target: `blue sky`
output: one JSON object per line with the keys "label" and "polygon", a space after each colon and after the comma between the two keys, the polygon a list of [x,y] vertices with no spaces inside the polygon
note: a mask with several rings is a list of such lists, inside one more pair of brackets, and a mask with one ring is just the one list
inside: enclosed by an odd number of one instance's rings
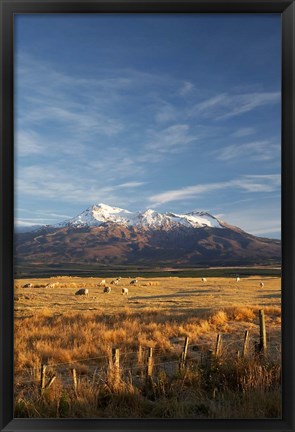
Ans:
{"label": "blue sky", "polygon": [[135,211],[150,208],[160,211],[188,212],[192,210],[204,210],[253,234],[270,237],[280,237],[280,151],[281,147],[280,102],[280,14],[220,15],[216,14],[134,15],[38,15],[18,15],[15,20],[15,213],[17,225],[54,223],[76,215],[92,204],[101,202]]}

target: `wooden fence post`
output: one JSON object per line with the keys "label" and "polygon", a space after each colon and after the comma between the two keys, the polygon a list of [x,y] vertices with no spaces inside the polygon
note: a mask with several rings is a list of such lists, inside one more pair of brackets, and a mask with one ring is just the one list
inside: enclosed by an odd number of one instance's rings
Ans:
{"label": "wooden fence post", "polygon": [[40,392],[42,396],[43,394],[45,389],[46,381],[46,370],[47,366],[43,364],[41,366],[41,370],[40,387]]}
{"label": "wooden fence post", "polygon": [[153,358],[153,349],[151,348],[150,347],[148,352],[147,367],[147,378],[148,380],[152,380],[153,370],[154,363]]}
{"label": "wooden fence post", "polygon": [[249,335],[249,331],[247,330],[246,329],[244,336],[244,340],[242,353],[242,357],[245,358],[247,356],[248,348]]}
{"label": "wooden fence post", "polygon": [[222,335],[220,334],[218,334],[217,337],[215,349],[215,356],[217,359],[220,355],[221,353],[221,347]]}
{"label": "wooden fence post", "polygon": [[260,353],[265,354],[266,354],[267,345],[266,340],[266,332],[265,321],[264,312],[263,310],[259,310],[259,318],[260,334],[260,338],[259,349]]}
{"label": "wooden fence post", "polygon": [[111,367],[112,383],[115,387],[118,386],[118,385],[120,381],[120,351],[118,348],[114,348],[113,350],[112,348],[112,354]]}
{"label": "wooden fence post", "polygon": [[179,366],[179,370],[183,370],[185,366],[187,354],[188,348],[188,344],[189,338],[187,337],[186,336],[184,346],[181,354]]}
{"label": "wooden fence post", "polygon": [[143,346],[139,345],[138,350],[137,357],[137,361],[139,366],[142,365],[143,360],[143,356],[142,347]]}
{"label": "wooden fence post", "polygon": [[71,370],[73,381],[74,391],[76,398],[77,396],[77,377],[76,370],[77,369],[73,368]]}

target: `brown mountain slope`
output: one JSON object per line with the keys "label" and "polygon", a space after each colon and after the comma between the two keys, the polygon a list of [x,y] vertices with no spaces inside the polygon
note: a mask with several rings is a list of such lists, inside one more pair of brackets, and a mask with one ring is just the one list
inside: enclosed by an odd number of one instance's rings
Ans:
{"label": "brown mountain slope", "polygon": [[154,230],[135,227],[128,227],[112,223],[107,223],[97,227],[74,228],[70,227],[58,228],[44,228],[36,232],[17,234],[15,240],[15,253],[17,262],[52,264],[67,263],[97,263],[110,265],[121,264],[127,265],[134,264],[151,266],[168,265],[181,265],[185,266],[198,265],[230,265],[263,264],[275,262],[279,262],[281,258],[281,241],[256,237],[236,228],[225,224],[223,229],[210,227],[198,228],[179,227],[172,230],[154,229]]}

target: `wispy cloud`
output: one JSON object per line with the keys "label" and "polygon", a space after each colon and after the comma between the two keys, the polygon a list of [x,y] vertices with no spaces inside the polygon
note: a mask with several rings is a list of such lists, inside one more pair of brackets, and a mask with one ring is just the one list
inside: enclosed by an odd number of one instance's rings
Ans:
{"label": "wispy cloud", "polygon": [[15,218],[14,222],[16,226],[21,227],[30,227],[36,225],[46,225],[48,222],[41,218],[21,219]]}
{"label": "wispy cloud", "polygon": [[41,143],[42,143],[42,139],[39,134],[34,131],[30,130],[20,129],[22,130],[16,129],[15,138],[15,148],[18,156],[28,156],[34,154],[41,154],[44,152],[44,148]]}
{"label": "wispy cloud", "polygon": [[263,193],[263,192],[268,193],[272,192],[279,191],[281,184],[281,174],[270,174],[268,175],[245,175],[239,179],[233,180],[231,182],[233,187],[236,187],[246,191],[246,192]]}
{"label": "wispy cloud", "polygon": [[250,160],[263,161],[271,160],[275,158],[278,159],[280,156],[280,146],[268,140],[263,140],[261,141],[256,141],[245,143],[238,143],[227,146],[216,152],[219,160],[227,161],[234,160],[241,158],[246,157]]}
{"label": "wispy cloud", "polygon": [[119,185],[117,185],[117,188],[134,188],[139,187],[145,184],[145,182],[140,182],[133,181],[129,182],[123,183]]}
{"label": "wispy cloud", "polygon": [[271,219],[273,220],[268,220],[266,224],[265,223],[261,224],[261,220],[260,223],[256,219],[253,224],[254,228],[249,227],[249,232],[254,235],[261,236],[265,237],[264,236],[268,235],[271,237],[272,234],[277,234],[280,238],[281,228],[281,224],[275,219]]}
{"label": "wispy cloud", "polygon": [[267,105],[269,106],[280,102],[281,93],[277,91],[275,92],[261,92],[241,94],[222,93],[196,104],[191,111],[191,115],[200,116],[207,118],[214,118],[218,120],[226,119],[246,113],[263,106]]}
{"label": "wispy cloud", "polygon": [[238,128],[233,134],[232,132],[232,137],[237,138],[242,138],[251,135],[255,134],[256,131],[254,127],[240,127],[242,128]]}
{"label": "wispy cloud", "polygon": [[[62,200],[63,203],[87,205],[97,202],[105,202],[111,205],[119,205],[123,206],[138,200],[138,193],[134,194],[134,189],[138,189],[145,184],[145,182],[132,180],[117,184],[113,182],[119,177],[106,176],[101,172],[97,171],[99,175],[93,175],[93,168],[90,175],[87,176],[88,168],[79,170],[74,167],[70,167],[66,170],[59,164],[54,162],[47,165],[47,169],[37,165],[33,165],[17,170],[16,185],[16,199],[27,197],[33,197],[37,196],[41,200],[53,200],[58,201]],[[68,215],[52,212],[44,213],[39,216],[45,219],[60,219]],[[130,174],[134,179],[134,171]]]}
{"label": "wispy cloud", "polygon": [[[46,154],[50,150],[51,154],[57,152],[80,157],[82,152],[86,152],[97,143],[101,147],[113,146],[128,147],[131,143],[126,141],[126,135],[131,140],[141,139],[141,149],[155,149],[161,152],[171,151],[180,152],[181,148],[193,140],[193,136],[189,131],[190,125],[184,122],[185,110],[179,109],[177,101],[177,87],[186,92],[190,91],[192,84],[166,75],[148,73],[133,69],[108,69],[100,68],[95,78],[84,78],[59,71],[52,64],[37,61],[29,55],[22,54],[17,58],[16,93],[16,104],[17,132],[19,145],[17,147],[18,156],[33,154]],[[138,159],[143,161],[143,152],[137,151]],[[148,162],[158,162],[159,158],[151,158]],[[156,120],[154,125],[148,122],[148,118]],[[169,125],[161,129],[158,125],[165,124]],[[35,131],[42,130],[42,134]],[[132,157],[136,156],[133,150]]]}
{"label": "wispy cloud", "polygon": [[256,202],[256,206],[250,206],[235,210],[231,209],[224,214],[224,218],[227,222],[237,226],[254,235],[268,236],[275,234],[279,235],[281,231],[281,222],[280,207],[278,206],[268,205],[266,209],[265,206],[259,206]]}
{"label": "wispy cloud", "polygon": [[[55,218],[69,218],[72,216],[68,214],[58,213],[52,212],[51,210],[39,209],[32,209],[28,208],[26,209],[20,208],[16,208],[15,211],[16,216],[20,213],[28,213],[29,215],[34,215],[34,217],[40,218],[44,217]],[[32,219],[33,216],[29,216],[31,217],[23,217],[24,220],[28,219]]]}
{"label": "wispy cloud", "polygon": [[182,96],[186,96],[191,93],[194,88],[194,84],[188,81],[185,81],[181,87],[179,91],[179,94]]}
{"label": "wispy cloud", "polygon": [[[150,22],[143,19],[139,39],[133,37],[139,25],[125,27],[128,20],[118,22],[116,35],[105,22],[98,25],[92,20],[73,20],[68,20],[65,29],[60,22],[52,27],[52,16],[37,25],[28,17],[19,21],[16,41],[15,66],[16,207],[33,209],[33,213],[16,212],[16,216],[26,222],[26,217],[51,221],[63,219],[65,215],[78,213],[93,203],[103,202],[132,210],[175,201],[175,211],[200,204],[205,208],[218,207],[218,213],[226,213],[221,199],[235,203],[240,198],[262,198],[274,191],[279,201],[279,186],[273,177],[242,176],[246,173],[259,174],[280,171],[279,147],[280,103],[278,59],[278,48],[266,35],[265,27],[258,28],[255,37],[246,30],[234,42],[241,55],[232,57],[231,64],[223,53],[228,51],[228,32],[235,29],[226,28],[226,38],[222,38],[223,49],[217,48],[215,53],[218,59],[214,67],[209,57],[217,46],[209,39],[207,49],[199,44],[197,57],[188,55],[189,37],[201,41],[208,33],[190,20],[171,22],[175,44],[165,40],[166,28],[153,28],[149,42],[144,36],[151,31]],[[264,41],[259,50],[252,44],[259,34]],[[76,44],[77,24],[83,34]],[[54,50],[43,48],[48,46],[50,40],[53,46],[60,43]],[[257,64],[252,62],[262,51],[263,55]],[[43,207],[49,213],[43,214],[36,212]],[[110,37],[103,39],[100,35],[110,32]],[[249,45],[245,44],[245,35],[249,36]]]}
{"label": "wispy cloud", "polygon": [[157,106],[155,108],[155,118],[158,123],[165,123],[173,121],[178,118],[179,114],[179,112],[174,105],[166,101],[160,100],[162,101],[157,102]]}
{"label": "wispy cloud", "polygon": [[158,206],[165,203],[184,200],[220,190],[231,189],[239,189],[246,192],[259,193],[269,193],[278,190],[280,186],[280,175],[246,175],[239,178],[223,182],[218,182],[194,185],[175,190],[171,190],[150,196],[149,199],[153,206]]}
{"label": "wispy cloud", "polygon": [[36,225],[40,225],[53,224],[61,220],[67,219],[71,217],[72,217],[72,215],[56,213],[51,212],[50,210],[46,211],[47,210],[42,210],[40,211],[36,210],[34,211],[29,211],[29,213],[33,213],[31,217],[21,217],[18,215],[19,211],[16,211],[15,218],[15,224],[18,226],[23,226],[21,227]]}
{"label": "wispy cloud", "polygon": [[52,101],[52,106],[48,100],[46,107],[38,107],[30,112],[29,124],[34,125],[42,123],[55,122],[57,126],[61,125],[66,128],[70,128],[73,132],[85,135],[85,133],[90,135],[95,134],[102,134],[107,136],[111,136],[115,135],[122,130],[123,126],[121,122],[116,118],[111,118],[103,114],[92,105],[91,109],[86,107],[85,104],[76,104],[65,106],[57,106],[56,101]]}
{"label": "wispy cloud", "polygon": [[145,146],[146,149],[150,151],[154,150],[160,153],[173,152],[177,153],[183,151],[184,146],[186,146],[196,141],[196,136],[191,133],[190,126],[187,124],[175,124],[159,131],[152,131],[150,140]]}

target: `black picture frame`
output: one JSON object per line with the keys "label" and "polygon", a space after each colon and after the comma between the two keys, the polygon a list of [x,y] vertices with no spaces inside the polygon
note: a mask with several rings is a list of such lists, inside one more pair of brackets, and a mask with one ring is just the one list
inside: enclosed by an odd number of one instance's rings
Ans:
{"label": "black picture frame", "polygon": [[[295,5],[293,0],[188,0],[184,1],[178,0],[110,0],[106,1],[94,0],[0,0],[1,56],[0,72],[1,76],[1,121],[0,188],[1,204],[0,227],[0,273],[1,277],[0,322],[0,431],[94,431],[158,431],[162,430],[181,431],[224,431],[228,430],[267,431],[294,431],[294,388],[294,362],[295,358],[294,329],[294,256],[295,234],[294,226],[295,214],[295,153],[294,149],[295,121]],[[14,187],[13,114],[13,23],[15,14],[36,13],[103,13],[101,12],[116,13],[268,13],[280,13],[282,21],[282,302],[283,306],[282,321],[282,360],[283,364],[282,385],[282,419],[236,420],[143,419],[13,419],[13,240],[14,218],[13,191]]]}

